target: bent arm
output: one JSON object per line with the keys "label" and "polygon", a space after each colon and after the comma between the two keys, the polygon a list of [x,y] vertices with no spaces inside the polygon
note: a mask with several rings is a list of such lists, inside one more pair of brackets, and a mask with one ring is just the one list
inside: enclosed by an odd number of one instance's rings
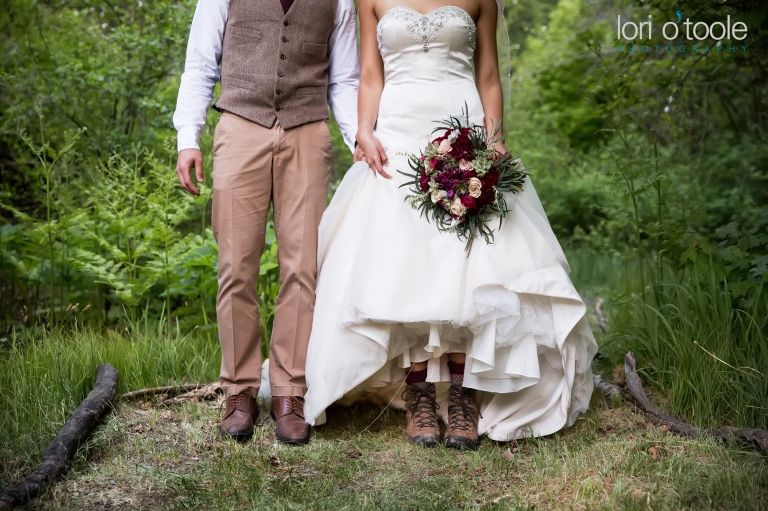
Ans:
{"label": "bent arm", "polygon": [[220,78],[219,66],[221,59],[224,31],[228,15],[229,0],[199,0],[195,12],[191,27],[186,54],[185,72],[182,74],[176,108],[173,118],[174,125],[178,133],[178,150],[189,149],[199,149],[200,135],[204,126],[216,83]]}

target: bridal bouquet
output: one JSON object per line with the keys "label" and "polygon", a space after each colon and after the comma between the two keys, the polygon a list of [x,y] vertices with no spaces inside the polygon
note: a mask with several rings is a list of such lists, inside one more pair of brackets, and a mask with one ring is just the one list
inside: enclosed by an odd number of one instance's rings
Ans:
{"label": "bridal bouquet", "polygon": [[409,186],[412,193],[405,199],[424,216],[434,221],[439,230],[456,233],[461,240],[467,240],[465,249],[468,253],[476,236],[481,235],[487,243],[493,243],[493,231],[487,224],[497,217],[500,223],[509,211],[504,196],[505,191],[515,193],[522,191],[527,173],[521,160],[508,154],[501,155],[492,148],[497,139],[498,125],[490,136],[484,127],[469,123],[468,109],[465,107],[461,117],[451,116],[448,120],[436,121],[442,126],[435,129],[429,137],[434,137],[419,155],[406,154],[413,173],[399,172],[411,179],[401,186]]}

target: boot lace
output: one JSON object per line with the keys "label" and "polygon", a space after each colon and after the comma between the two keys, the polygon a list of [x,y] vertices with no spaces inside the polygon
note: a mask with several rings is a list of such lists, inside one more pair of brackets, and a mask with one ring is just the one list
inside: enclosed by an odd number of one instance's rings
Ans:
{"label": "boot lace", "polygon": [[450,404],[448,410],[450,428],[465,432],[473,432],[477,429],[478,413],[474,397],[471,391],[462,387],[461,391],[451,387],[450,396]]}
{"label": "boot lace", "polygon": [[402,397],[407,404],[407,409],[411,412],[413,421],[417,428],[434,428],[438,426],[436,411],[440,407],[435,401],[434,386],[426,390],[422,390],[415,386],[411,386],[403,392]]}

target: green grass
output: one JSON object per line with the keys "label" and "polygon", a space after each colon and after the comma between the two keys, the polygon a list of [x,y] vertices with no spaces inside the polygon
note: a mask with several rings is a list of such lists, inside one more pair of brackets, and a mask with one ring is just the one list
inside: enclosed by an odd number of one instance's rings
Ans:
{"label": "green grass", "polygon": [[[315,430],[307,447],[286,446],[274,440],[273,423],[262,404],[262,421],[253,438],[244,445],[220,438],[217,428],[222,403],[189,403],[180,407],[143,410],[135,403],[122,404],[86,450],[82,450],[70,476],[29,508],[39,510],[123,508],[144,509],[406,509],[434,510],[457,509],[764,509],[768,504],[768,464],[762,454],[712,442],[673,437],[661,428],[650,427],[628,407],[610,409],[595,395],[591,410],[572,428],[546,438],[526,440],[511,445],[484,440],[478,452],[458,452],[444,448],[426,449],[410,445],[405,439],[403,414],[364,406],[330,410],[328,424]],[[511,460],[503,454],[509,447],[514,451]],[[651,447],[661,455],[653,460]]]}
{"label": "green grass", "polygon": [[637,357],[639,370],[644,380],[658,394],[665,397],[669,407],[677,416],[701,427],[717,428],[725,425],[768,429],[768,293],[762,290],[753,297],[751,303],[741,304],[729,296],[726,284],[716,281],[713,271],[707,269],[699,272],[674,273],[667,271],[642,295],[638,293],[618,299],[611,312],[613,333],[605,338],[603,350],[617,364],[628,350],[634,351]]}
{"label": "green grass", "polygon": [[217,377],[220,358],[218,343],[214,340],[195,335],[178,335],[164,339],[162,325],[155,328],[146,327],[135,333],[107,330],[100,332],[88,329],[67,333],[54,333],[38,341],[18,345],[12,342],[9,349],[0,351],[0,465],[0,488],[31,469],[40,460],[44,449],[68,417],[93,386],[97,364],[105,362],[113,364],[120,373],[119,392],[186,381],[212,381]]}

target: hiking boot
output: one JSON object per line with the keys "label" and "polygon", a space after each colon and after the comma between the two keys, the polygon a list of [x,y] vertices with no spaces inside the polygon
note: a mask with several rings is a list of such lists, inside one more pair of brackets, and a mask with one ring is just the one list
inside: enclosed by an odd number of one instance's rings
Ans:
{"label": "hiking boot", "polygon": [[272,396],[272,416],[277,421],[276,432],[276,436],[281,442],[294,445],[300,445],[308,443],[310,435],[310,426],[306,423],[303,411],[304,401],[303,397],[289,396]]}
{"label": "hiking boot", "polygon": [[435,400],[435,384],[422,382],[411,385],[408,385],[402,396],[406,403],[406,434],[409,441],[414,444],[425,446],[434,446],[441,442],[441,435],[439,423],[436,411],[438,407]]}
{"label": "hiking boot", "polygon": [[476,390],[466,388],[460,385],[451,385],[449,397],[448,420],[446,435],[446,447],[460,449],[476,450],[479,444],[478,423],[479,411],[476,402]]}
{"label": "hiking boot", "polygon": [[258,408],[256,400],[249,393],[245,392],[240,394],[227,397],[224,417],[220,425],[220,431],[223,435],[232,437],[237,440],[241,440],[247,438],[253,433],[254,427],[254,422],[258,415]]}

